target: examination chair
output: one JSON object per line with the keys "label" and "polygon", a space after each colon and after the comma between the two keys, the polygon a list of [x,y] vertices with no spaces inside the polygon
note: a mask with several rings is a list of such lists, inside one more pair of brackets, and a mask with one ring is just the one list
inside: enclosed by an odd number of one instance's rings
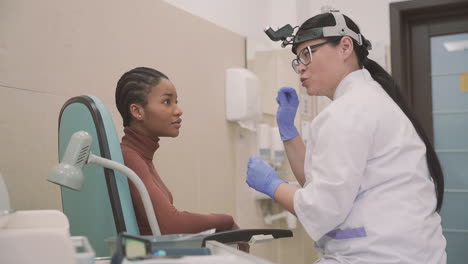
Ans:
{"label": "examination chair", "polygon": [[[112,243],[112,239],[123,233],[135,236],[140,236],[131,197],[127,177],[119,172],[110,169],[106,169],[89,163],[83,170],[85,180],[81,192],[61,187],[63,210],[70,223],[70,232],[72,236],[86,236],[94,249],[97,257],[109,256],[108,243]],[[95,96],[82,95],[69,99],[62,107],[59,117],[58,146],[59,160],[61,161],[66,148],[71,137],[76,131],[86,131],[92,136],[91,152],[95,155],[124,164],[119,139],[111,115],[103,103]],[[242,229],[198,236],[198,247],[204,247],[207,240],[215,240],[222,243],[248,242],[263,237],[273,238],[292,237],[292,231],[280,229]],[[158,234],[154,236],[142,236],[150,240],[155,248],[159,242],[163,242],[165,247],[193,247],[193,243],[185,243],[194,241],[194,235],[162,235]],[[184,236],[192,238],[184,240]]]}

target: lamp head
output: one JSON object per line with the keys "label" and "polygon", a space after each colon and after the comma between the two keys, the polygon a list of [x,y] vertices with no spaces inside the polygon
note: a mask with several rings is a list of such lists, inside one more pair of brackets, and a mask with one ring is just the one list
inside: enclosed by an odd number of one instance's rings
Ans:
{"label": "lamp head", "polygon": [[90,153],[90,148],[92,140],[91,136],[86,131],[78,131],[73,134],[65,151],[62,161],[52,169],[48,177],[48,181],[77,191],[81,190],[83,184],[84,178],[82,170],[83,165],[87,163]]}

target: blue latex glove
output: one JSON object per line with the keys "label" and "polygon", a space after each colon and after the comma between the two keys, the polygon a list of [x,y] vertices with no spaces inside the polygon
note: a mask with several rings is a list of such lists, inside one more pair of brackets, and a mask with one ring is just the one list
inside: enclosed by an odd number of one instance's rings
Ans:
{"label": "blue latex glove", "polygon": [[252,156],[249,160],[248,164],[247,175],[246,183],[252,188],[269,196],[274,200],[274,195],[278,186],[282,183],[288,183],[285,181],[281,180],[273,168],[256,156]]}
{"label": "blue latex glove", "polygon": [[299,104],[299,100],[296,92],[294,88],[288,87],[282,87],[279,91],[276,99],[279,105],[277,112],[276,118],[280,133],[281,139],[284,141],[291,139],[299,135],[298,131],[294,125],[294,121],[297,110]]}

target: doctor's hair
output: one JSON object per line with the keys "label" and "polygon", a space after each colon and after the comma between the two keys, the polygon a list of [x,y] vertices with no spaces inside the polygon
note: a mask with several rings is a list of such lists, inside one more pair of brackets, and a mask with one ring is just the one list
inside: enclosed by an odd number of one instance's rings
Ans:
{"label": "doctor's hair", "polygon": [[[429,139],[413,112],[405,102],[399,86],[392,76],[376,62],[367,57],[368,53],[366,39],[362,35],[363,45],[358,45],[356,40],[352,39],[354,48],[357,58],[359,67],[367,69],[375,81],[377,81],[400,108],[411,122],[419,136],[426,146],[426,157],[429,171],[435,187],[437,202],[435,210],[439,213],[443,204],[444,186],[444,181],[443,172],[439,160]],[[334,26],[336,23],[334,17],[331,13],[323,13],[309,19],[303,23],[296,34],[299,34],[303,31],[314,28],[320,28],[328,26]],[[359,34],[361,29],[348,17],[343,15],[348,28]],[[332,41],[330,45],[338,45],[340,41]],[[334,39],[338,40],[343,37],[329,37],[325,39]],[[293,45],[294,52],[298,44]]]}
{"label": "doctor's hair", "polygon": [[123,120],[123,126],[129,126],[132,119],[132,116],[130,112],[130,104],[138,104],[144,107],[148,102],[147,97],[153,87],[159,84],[159,83],[162,78],[169,79],[166,75],[154,69],[145,67],[138,67],[127,72],[122,75],[117,84],[115,95],[115,100],[117,108],[121,115]]}

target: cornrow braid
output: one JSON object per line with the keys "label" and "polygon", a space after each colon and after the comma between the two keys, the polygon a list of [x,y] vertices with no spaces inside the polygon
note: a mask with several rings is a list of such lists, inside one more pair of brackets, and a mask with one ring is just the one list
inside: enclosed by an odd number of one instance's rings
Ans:
{"label": "cornrow braid", "polygon": [[122,117],[123,121],[123,126],[129,126],[132,118],[130,112],[130,105],[135,103],[144,106],[147,104],[147,96],[151,90],[151,88],[158,84],[162,78],[169,79],[166,75],[154,69],[145,67],[138,67],[123,74],[117,83],[115,98],[116,106]]}

